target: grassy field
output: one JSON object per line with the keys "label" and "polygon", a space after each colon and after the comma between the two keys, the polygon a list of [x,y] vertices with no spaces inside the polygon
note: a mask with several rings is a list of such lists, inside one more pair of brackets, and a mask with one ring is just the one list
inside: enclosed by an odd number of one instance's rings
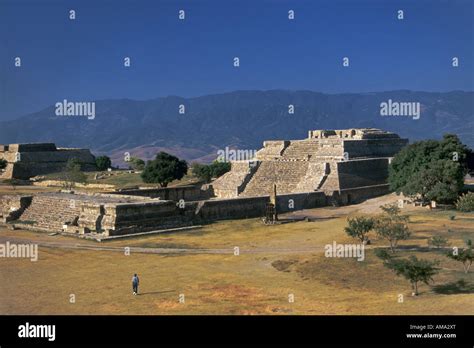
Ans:
{"label": "grassy field", "polygon": [[[306,212],[320,214],[321,218],[314,222],[303,221],[266,227],[257,219],[225,221],[207,225],[202,229],[181,233],[150,236],[145,238],[121,240],[99,244],[108,246],[193,249],[201,248],[230,250],[228,254],[175,254],[169,255],[132,253],[128,256],[121,252],[90,250],[74,250],[40,247],[39,261],[34,262],[24,259],[0,259],[0,314],[270,314],[474,314],[474,271],[464,275],[462,265],[427,247],[427,239],[434,235],[442,235],[448,238],[452,246],[462,246],[463,240],[474,237],[474,214],[457,214],[454,220],[449,219],[450,211],[430,211],[424,208],[413,208],[406,211],[410,216],[412,235],[410,239],[401,243],[400,256],[415,255],[420,258],[439,260],[441,271],[430,285],[421,284],[419,297],[412,297],[409,282],[383,267],[381,260],[374,256],[373,247],[386,246],[385,242],[372,238],[374,244],[367,249],[364,262],[348,258],[326,258],[323,251],[324,245],[330,243],[355,243],[342,232],[346,222],[346,216],[334,216],[331,209],[316,209]],[[70,238],[23,231],[1,230],[0,237],[7,238],[20,237],[32,240],[49,240],[67,243],[80,242]],[[138,273],[141,279],[140,296],[132,296],[130,283],[133,273]],[[355,214],[363,205],[353,206],[348,215]],[[233,255],[231,251],[237,245],[240,249],[240,256]],[[76,303],[70,303],[70,294],[75,294]],[[185,295],[184,304],[179,301],[180,293]],[[397,302],[400,294],[404,296],[403,303]],[[80,243],[99,245],[81,239]],[[289,294],[294,295],[294,302],[289,302]]]}
{"label": "grassy field", "polygon": [[[136,187],[136,186],[145,187],[159,187],[159,184],[152,184],[144,183],[139,173],[130,173],[125,170],[115,170],[111,172],[102,172],[98,171],[94,172],[85,172],[88,184],[96,184],[113,185],[117,188]],[[181,180],[174,180],[168,184],[169,187],[178,186],[197,184],[200,181],[193,175],[190,169],[189,174],[184,176]],[[58,173],[52,173],[44,175],[45,180],[61,180],[64,174]],[[97,175],[101,176],[102,178],[96,180],[95,177]]]}

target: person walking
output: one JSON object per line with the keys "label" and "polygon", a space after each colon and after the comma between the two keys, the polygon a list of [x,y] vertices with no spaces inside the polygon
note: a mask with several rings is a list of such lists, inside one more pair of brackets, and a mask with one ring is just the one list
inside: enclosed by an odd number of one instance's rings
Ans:
{"label": "person walking", "polygon": [[134,276],[132,278],[132,282],[133,294],[136,295],[138,294],[139,278],[136,273],[135,275],[134,273]]}

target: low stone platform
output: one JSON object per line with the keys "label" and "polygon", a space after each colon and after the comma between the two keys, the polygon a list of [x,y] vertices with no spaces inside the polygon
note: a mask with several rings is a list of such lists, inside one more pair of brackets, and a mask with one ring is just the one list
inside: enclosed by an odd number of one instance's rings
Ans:
{"label": "low stone platform", "polygon": [[34,176],[60,172],[64,170],[69,159],[74,158],[81,162],[82,170],[96,170],[95,158],[88,149],[70,148],[59,148],[53,143],[28,143],[26,144],[18,144],[0,145],[0,159],[7,160],[7,165],[5,169],[0,172],[0,179],[28,179]]}
{"label": "low stone platform", "polygon": [[[108,194],[95,194],[91,195],[56,192],[33,195],[8,195],[0,196],[0,221],[9,226],[29,230],[60,233],[65,235],[98,240],[105,240],[114,237],[178,231],[184,228],[191,228],[213,221],[227,219],[258,218],[263,216],[270,197],[266,195],[247,197],[212,199],[197,201],[175,201],[155,199],[145,197]],[[336,206],[357,203],[369,198],[388,193],[388,184],[335,191],[318,191],[277,195],[276,200],[277,211],[281,213],[327,206]]]}

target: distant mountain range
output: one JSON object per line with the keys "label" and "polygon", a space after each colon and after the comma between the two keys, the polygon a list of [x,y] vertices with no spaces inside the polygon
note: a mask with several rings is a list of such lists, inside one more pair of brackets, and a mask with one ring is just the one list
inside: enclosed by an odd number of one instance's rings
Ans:
{"label": "distant mountain range", "polygon": [[[404,90],[368,93],[329,94],[307,91],[270,90],[266,91],[241,91],[190,98],[172,96],[143,101],[124,99],[96,101],[94,119],[78,116],[56,116],[54,105],[40,111],[13,120],[0,122],[0,143],[53,142],[62,147],[88,147],[96,154],[106,154],[112,157],[115,164],[123,164],[124,153],[128,152],[133,156],[150,159],[160,150],[169,152],[189,161],[209,161],[215,158],[219,149],[231,148],[248,149],[260,149],[264,140],[277,139],[302,139],[307,137],[307,131],[311,129],[336,129],[374,127],[395,132],[412,140],[439,138],[445,133],[456,133],[471,149],[474,144],[474,92],[455,91],[443,93],[417,92]],[[400,102],[419,102],[421,106],[421,116],[417,121],[410,117],[380,115],[380,104],[389,100]],[[185,105],[185,114],[179,114],[180,105]],[[288,114],[290,104],[294,105],[294,114]]]}

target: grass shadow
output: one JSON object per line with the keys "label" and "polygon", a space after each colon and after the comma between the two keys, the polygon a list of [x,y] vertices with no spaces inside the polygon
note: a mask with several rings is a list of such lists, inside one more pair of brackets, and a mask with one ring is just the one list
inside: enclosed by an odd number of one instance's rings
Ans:
{"label": "grass shadow", "polygon": [[134,247],[158,249],[196,249],[196,247],[195,246],[191,246],[187,244],[182,243],[162,242],[144,242],[140,243],[137,243],[130,246]]}
{"label": "grass shadow", "polygon": [[431,248],[427,246],[421,246],[416,244],[412,245],[404,244],[406,245],[398,245],[396,248],[397,250],[402,251],[409,251],[424,252],[437,251],[441,251],[444,249],[437,249]]}
{"label": "grass shadow", "polygon": [[432,289],[435,293],[440,294],[450,295],[457,294],[474,294],[474,284],[467,282],[463,279],[462,279],[455,282],[447,283],[439,285],[433,286]]}
{"label": "grass shadow", "polygon": [[148,295],[159,294],[175,292],[175,290],[166,290],[165,291],[161,291],[147,292],[139,293],[137,294],[141,296],[145,295]]}

